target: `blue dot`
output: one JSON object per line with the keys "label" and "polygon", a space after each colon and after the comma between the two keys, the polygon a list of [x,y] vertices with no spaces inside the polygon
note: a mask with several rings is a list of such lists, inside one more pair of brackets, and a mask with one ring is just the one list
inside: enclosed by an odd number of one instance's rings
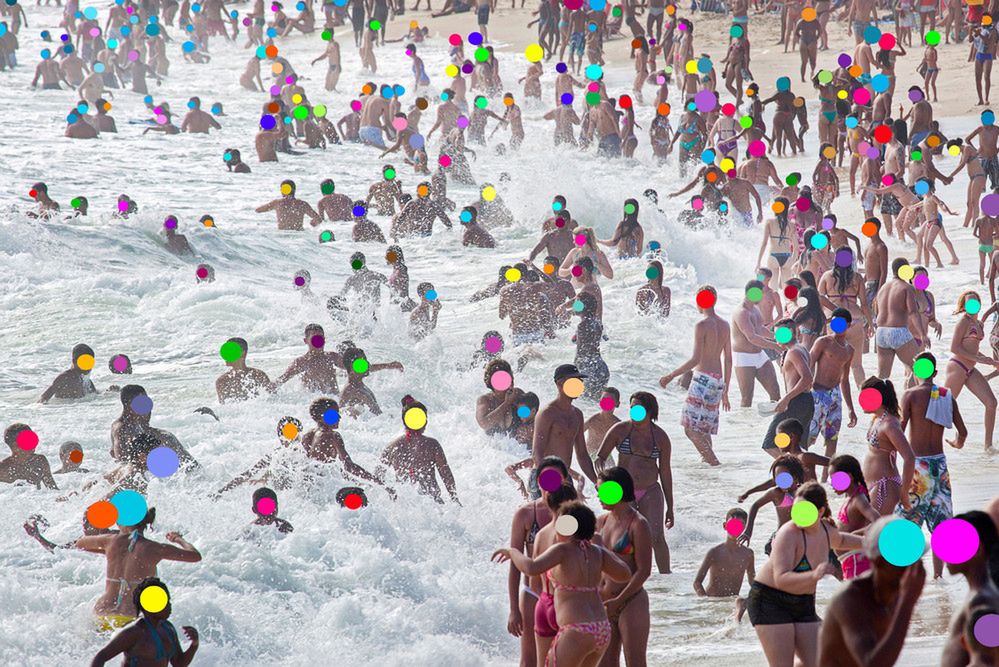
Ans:
{"label": "blue dot", "polygon": [[845,120],[845,125],[849,128],[853,129],[853,128],[857,127],[858,123],[858,119],[853,116],[848,116]]}
{"label": "blue dot", "polygon": [[197,13],[201,11],[201,5],[197,3],[193,3],[191,6],[191,10],[196,13]]}
{"label": "blue dot", "polygon": [[651,241],[650,243],[649,241],[649,248],[652,250],[659,250],[661,246],[659,242],[655,241]]}
{"label": "blue dot", "polygon": [[103,63],[99,62],[93,65],[93,70],[98,73],[103,73],[105,70],[105,66]]}
{"label": "blue dot", "polygon": [[571,105],[573,102],[573,95],[568,92],[562,94],[560,100],[563,105]]}
{"label": "blue dot", "polygon": [[277,36],[277,31],[275,28],[271,27],[266,32],[267,36],[271,38],[273,38]]}
{"label": "blue dot", "polygon": [[152,104],[153,100],[152,96],[148,95],[143,98],[143,102],[146,104]]}
{"label": "blue dot", "polygon": [[647,415],[647,411],[645,407],[639,404],[631,406],[629,411],[630,417],[633,421],[639,422],[644,420]]}
{"label": "blue dot", "polygon": [[884,526],[878,539],[878,548],[883,558],[889,563],[898,567],[907,567],[921,558],[925,548],[925,538],[920,527],[916,524],[906,519],[897,519]]}
{"label": "blue dot", "polygon": [[995,114],[990,110],[985,110],[981,115],[981,120],[984,125],[993,125],[995,121]]}
{"label": "blue dot", "polygon": [[878,28],[872,25],[868,25],[865,29],[863,35],[864,41],[869,44],[873,44],[879,41],[882,34]]}
{"label": "blue dot", "polygon": [[436,300],[438,295],[436,291],[432,289],[428,290],[425,296],[427,300],[432,301]]}
{"label": "blue dot", "polygon": [[920,180],[915,183],[914,190],[917,195],[926,195],[929,191],[929,185],[927,181],[923,180]]}
{"label": "blue dot", "polygon": [[793,478],[791,474],[787,472],[781,472],[776,476],[775,481],[778,487],[785,490],[790,488],[793,484]]}
{"label": "blue dot", "polygon": [[708,149],[702,152],[701,156],[701,160],[706,164],[712,164],[715,158],[715,154],[713,150]]}
{"label": "blue dot", "polygon": [[195,42],[188,40],[183,43],[182,46],[183,51],[189,53],[194,51],[196,47]]}
{"label": "blue dot", "polygon": [[483,40],[483,36],[478,32],[473,32],[468,35],[468,41],[470,44],[478,46],[478,45],[482,44]]}
{"label": "blue dot", "polygon": [[873,90],[878,93],[884,92],[888,90],[890,86],[890,81],[887,75],[881,74],[877,74],[872,78],[871,85]]}
{"label": "blue dot", "polygon": [[239,12],[235,10],[234,10],[230,12],[230,16],[233,20],[234,19],[238,18]]}
{"label": "blue dot", "polygon": [[830,327],[833,332],[838,334],[846,331],[849,326],[845,318],[839,316],[831,318],[833,319],[830,322]]}
{"label": "blue dot", "polygon": [[119,31],[122,36],[126,36],[130,35],[132,30],[130,26],[126,25],[124,25],[119,28]]}
{"label": "blue dot", "polygon": [[121,526],[134,526],[144,519],[148,510],[146,502],[140,493],[130,490],[121,490],[116,493],[110,498],[110,501],[118,511],[117,525]]}
{"label": "blue dot", "polygon": [[415,150],[423,149],[425,145],[425,139],[422,135],[418,134],[414,134],[409,137],[409,146]]}
{"label": "blue dot", "polygon": [[189,32],[193,33],[194,31],[194,25],[192,24],[188,24],[185,28],[186,31]]}
{"label": "blue dot", "polygon": [[151,412],[153,405],[152,401],[146,394],[140,394],[131,401],[130,408],[137,414],[142,415],[146,415]]}
{"label": "blue dot", "polygon": [[396,97],[400,97],[405,93],[405,89],[404,86],[398,84],[394,86],[394,93]]}
{"label": "blue dot", "polygon": [[261,117],[260,123],[261,127],[265,130],[271,130],[276,126],[276,122],[275,118],[271,115],[265,115]]}
{"label": "blue dot", "polygon": [[790,78],[785,76],[777,79],[776,83],[776,87],[778,91],[784,92],[789,90],[791,85]]}
{"label": "blue dot", "polygon": [[45,49],[41,51],[41,56],[44,60],[50,57],[51,53],[49,49]]}
{"label": "blue dot", "polygon": [[337,424],[340,420],[340,415],[338,411],[331,408],[326,410],[323,414],[323,420],[325,424],[329,425],[333,425]]}
{"label": "blue dot", "polygon": [[347,0],[333,0],[333,4],[336,6],[341,7],[345,6],[347,4]]}
{"label": "blue dot", "polygon": [[596,24],[591,22],[587,26],[587,30],[590,32],[596,32],[597,28]]}
{"label": "blue dot", "polygon": [[298,2],[295,7],[297,8],[295,9],[302,12],[305,8],[305,4],[302,2]]}
{"label": "blue dot", "polygon": [[92,7],[88,7],[83,10],[83,14],[87,19],[94,20],[98,17],[98,12],[96,8]]}
{"label": "blue dot", "polygon": [[366,211],[364,206],[358,205],[353,207],[352,212],[355,217],[361,217],[365,215]]}
{"label": "blue dot", "polygon": [[381,96],[387,99],[391,99],[394,94],[394,88],[387,86],[381,89]]}
{"label": "blue dot", "polygon": [[70,124],[77,122],[78,118],[78,117],[75,113],[71,113],[67,115],[67,122]]}
{"label": "blue dot", "polygon": [[595,11],[603,11],[606,6],[606,0],[590,0],[590,8]]}
{"label": "blue dot", "polygon": [[196,107],[196,103],[192,100],[187,101],[187,107],[192,110]]}
{"label": "blue dot", "polygon": [[728,208],[728,207],[727,203],[723,202],[722,201],[719,205],[719,209],[722,213],[727,212]]}
{"label": "blue dot", "polygon": [[531,413],[531,411],[529,407],[525,405],[522,405],[517,408],[516,412],[517,416],[521,419],[525,419],[529,417]]}
{"label": "blue dot", "polygon": [[147,454],[147,468],[154,476],[162,478],[172,476],[179,468],[180,463],[179,458],[176,452],[170,448],[165,446],[158,446]]}

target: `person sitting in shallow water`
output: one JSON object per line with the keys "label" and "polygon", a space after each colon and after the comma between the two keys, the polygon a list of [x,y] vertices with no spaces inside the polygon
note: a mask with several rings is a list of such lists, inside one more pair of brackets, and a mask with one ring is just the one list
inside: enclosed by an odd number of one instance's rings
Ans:
{"label": "person sitting in shallow water", "polygon": [[[45,456],[35,452],[35,447],[25,448],[18,441],[18,437],[24,432],[32,433],[26,424],[16,423],[7,427],[4,432],[4,441],[11,450],[11,455],[4,459],[0,460],[0,483],[14,483],[20,481],[27,481],[40,489],[43,483],[47,488],[54,489],[58,488],[52,476],[49,463]],[[32,438],[37,444],[37,435]]]}
{"label": "person sitting in shallow water", "polygon": [[279,533],[286,534],[293,531],[293,526],[287,521],[278,517],[278,501],[276,493],[268,487],[261,487],[253,492],[251,508],[256,518],[247,528],[251,529],[255,526],[274,526]]}
{"label": "person sitting in shallow water", "polygon": [[89,376],[94,364],[94,350],[86,344],[76,344],[71,351],[72,367],[58,375],[51,385],[45,390],[39,400],[40,403],[46,403],[53,398],[65,399],[69,400],[82,398],[90,394],[97,394],[98,392]]}
{"label": "person sitting in shallow water", "polygon": [[74,472],[79,472],[86,473],[91,471],[80,466],[83,459],[83,453],[82,446],[78,443],[74,441],[66,441],[60,446],[59,457],[62,466],[51,474],[62,474]]}
{"label": "person sitting in shallow water", "polygon": [[248,350],[248,344],[245,339],[237,337],[228,339],[227,343],[235,343],[241,351],[240,356],[234,360],[225,362],[230,369],[216,380],[216,390],[220,402],[246,400],[262,391],[273,392],[276,388],[267,375],[261,370],[247,366],[246,357]]}
{"label": "person sitting in shallow water", "polygon": [[496,241],[494,237],[478,223],[478,213],[476,207],[472,206],[468,206],[463,209],[459,215],[459,220],[463,230],[463,234],[462,245],[468,247],[491,248],[496,248]]}

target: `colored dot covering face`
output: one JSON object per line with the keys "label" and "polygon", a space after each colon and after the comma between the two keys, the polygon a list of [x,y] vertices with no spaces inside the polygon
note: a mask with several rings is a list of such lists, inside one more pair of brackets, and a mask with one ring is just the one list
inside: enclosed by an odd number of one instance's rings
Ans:
{"label": "colored dot covering face", "polygon": [[220,355],[223,360],[231,363],[242,357],[242,350],[239,344],[233,341],[228,341],[221,346],[220,351]]}
{"label": "colored dot covering face", "polygon": [[118,514],[117,508],[109,501],[102,500],[94,503],[88,507],[86,514],[87,520],[94,527],[100,529],[105,529],[109,528],[117,522]]}
{"label": "colored dot covering face", "polygon": [[910,265],[905,265],[900,267],[898,272],[898,276],[902,279],[907,281],[912,279],[914,275],[914,268]]}
{"label": "colored dot covering face", "polygon": [[39,443],[39,438],[36,433],[29,429],[24,429],[16,436],[16,443],[18,447],[25,451],[31,451],[35,449]]}
{"label": "colored dot covering face", "polygon": [[785,433],[777,433],[774,438],[775,444],[782,449],[788,447],[790,444],[790,436]]}
{"label": "colored dot covering face", "polygon": [[878,539],[878,548],[883,558],[889,563],[898,567],[907,567],[920,559],[925,548],[925,538],[919,526],[912,522],[905,519],[898,519],[885,525]]}
{"label": "colored dot covering face", "polygon": [[356,373],[361,374],[367,372],[370,366],[368,361],[364,358],[357,358],[352,363],[352,370]]}
{"label": "colored dot covering face", "polygon": [[140,594],[139,599],[140,606],[144,611],[154,614],[163,611],[169,603],[169,598],[164,588],[156,585],[146,586]]}
{"label": "colored dot covering face", "polygon": [[575,535],[579,527],[577,519],[571,515],[566,514],[557,518],[555,522],[555,529],[558,534],[569,537]]}
{"label": "colored dot covering face", "polygon": [[970,560],[978,551],[980,544],[980,538],[977,531],[972,524],[962,519],[954,518],[943,521],[938,525],[931,535],[931,546],[933,553],[945,563],[960,564]]}
{"label": "colored dot covering face", "polygon": [[130,490],[121,490],[114,494],[110,500],[117,510],[117,522],[119,526],[132,526],[137,524],[144,519],[148,510],[145,499],[137,492]]}
{"label": "colored dot covering face", "polygon": [[964,308],[965,312],[973,315],[978,313],[981,308],[981,304],[978,300],[973,298],[969,298],[964,304]]}
{"label": "colored dot covering face", "polygon": [[775,338],[776,342],[782,344],[786,344],[790,342],[793,337],[793,333],[789,327],[781,326],[783,327],[778,327],[775,331]]}
{"label": "colored dot covering face", "polygon": [[491,354],[495,354],[499,352],[503,349],[503,341],[497,336],[488,336],[483,343],[484,349]]}
{"label": "colored dot covering face", "polygon": [[752,303],[757,303],[761,301],[763,297],[763,293],[761,289],[757,287],[752,287],[746,291],[746,299]]}
{"label": "colored dot covering face", "polygon": [[79,450],[74,450],[69,453],[69,458],[72,463],[78,464],[82,462],[84,457],[83,452]]}
{"label": "colored dot covering face", "polygon": [[521,276],[521,271],[516,268],[511,268],[506,270],[504,274],[505,279],[509,282],[516,282],[520,280]]}
{"label": "colored dot covering face", "polygon": [[999,194],[992,193],[983,197],[980,202],[980,207],[983,213],[991,217],[999,216]]}
{"label": "colored dot covering face", "polygon": [[82,354],[76,359],[76,364],[79,369],[84,371],[88,371],[92,370],[95,364],[95,361],[93,356],[89,354]]}
{"label": "colored dot covering face", "polygon": [[526,419],[530,416],[531,412],[530,408],[525,405],[520,405],[516,410],[516,414],[521,420]]}
{"label": "colored dot covering face", "polygon": [[830,485],[837,491],[844,491],[850,487],[852,480],[848,473],[841,471],[836,471],[830,477]]}
{"label": "colored dot covering face", "polygon": [[361,508],[364,503],[364,498],[360,494],[354,493],[350,493],[345,496],[343,500],[343,506],[351,510],[356,510]]}
{"label": "colored dot covering face", "polygon": [[999,646],[999,614],[993,614],[982,615],[974,626],[973,633],[976,640],[983,645],[990,648],[994,648]]}
{"label": "colored dot covering face", "polygon": [[538,477],[538,484],[540,488],[550,493],[556,491],[563,483],[562,475],[556,469],[549,467],[542,471]]}
{"label": "colored dot covering face", "polygon": [[273,498],[263,497],[258,500],[256,507],[258,513],[267,516],[272,515],[276,510],[277,504]]}
{"label": "colored dot covering face", "polygon": [[705,289],[697,293],[696,300],[698,307],[707,309],[714,306],[717,300],[716,295],[709,290]]}
{"label": "colored dot covering face", "polygon": [[130,407],[134,413],[141,415],[145,415],[150,414],[153,406],[151,398],[144,394],[140,394],[131,401]]}
{"label": "colored dot covering face", "polygon": [[645,275],[647,279],[652,280],[658,278],[660,274],[659,270],[655,266],[651,266],[647,268]]}
{"label": "colored dot covering face", "polygon": [[412,430],[419,430],[424,428],[427,423],[427,415],[425,411],[418,407],[414,407],[407,410],[404,414],[404,423],[406,427]]}
{"label": "colored dot covering face", "polygon": [[331,408],[326,410],[323,414],[323,422],[328,425],[333,425],[337,424],[340,420],[340,415],[338,411]]}
{"label": "colored dot covering face", "polygon": [[931,360],[925,357],[916,360],[913,365],[913,372],[916,377],[920,379],[925,379],[930,377],[935,371],[935,366]]}
{"label": "colored dot covering face", "polygon": [[[288,421],[281,426],[280,433],[283,438],[290,441],[295,440],[299,434],[299,427],[291,421]],[[290,419],[286,418],[283,421]]]}
{"label": "colored dot covering face", "polygon": [[862,409],[868,412],[872,412],[880,408],[883,402],[883,398],[880,392],[876,388],[870,387],[861,391],[858,397],[858,401]]}
{"label": "colored dot covering face", "polygon": [[615,505],[622,501],[623,495],[623,488],[618,482],[610,480],[602,483],[598,489],[598,496],[602,503],[606,505]]}
{"label": "colored dot covering face", "polygon": [[744,529],[744,522],[740,519],[734,517],[725,522],[724,527],[725,530],[728,535],[735,537],[741,534]]}
{"label": "colored dot covering face", "polygon": [[613,411],[616,406],[615,401],[611,396],[606,396],[600,399],[599,404],[601,410],[606,411]]}
{"label": "colored dot covering face", "polygon": [[786,472],[781,472],[776,476],[775,481],[776,485],[780,488],[785,490],[790,488],[793,484],[793,477],[790,473]]}
{"label": "colored dot covering face", "polygon": [[513,379],[510,373],[506,371],[501,370],[494,372],[490,378],[490,384],[493,389],[499,391],[503,391],[510,388],[513,383]]}
{"label": "colored dot covering face", "polygon": [[178,455],[170,447],[160,446],[149,452],[146,462],[148,470],[155,476],[163,478],[173,475],[179,468],[180,463]]}
{"label": "colored dot covering face", "polygon": [[562,388],[563,393],[570,398],[576,398],[583,394],[585,388],[582,380],[578,378],[569,378],[563,383]]}
{"label": "colored dot covering face", "polygon": [[807,500],[798,500],[794,502],[791,511],[791,519],[798,527],[805,528],[812,526],[818,521],[819,515],[818,508],[811,502]]}
{"label": "colored dot covering face", "polygon": [[639,404],[635,404],[637,405],[632,405],[629,411],[629,415],[632,420],[636,422],[640,422],[645,420],[647,416],[647,411],[645,407]]}

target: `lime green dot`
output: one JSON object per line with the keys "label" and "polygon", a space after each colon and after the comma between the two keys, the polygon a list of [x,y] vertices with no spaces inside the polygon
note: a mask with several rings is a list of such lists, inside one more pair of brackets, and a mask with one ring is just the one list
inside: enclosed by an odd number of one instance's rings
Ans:
{"label": "lime green dot", "polygon": [[826,85],[832,82],[833,78],[832,72],[825,70],[820,70],[818,73],[817,78],[820,84]]}
{"label": "lime green dot", "polygon": [[234,362],[242,357],[242,349],[239,344],[233,341],[228,341],[221,346],[220,351],[220,355],[225,362]]}
{"label": "lime green dot", "polygon": [[79,198],[73,198],[71,201],[71,207],[76,208],[80,207],[81,201]]}
{"label": "lime green dot", "polygon": [[753,125],[753,121],[752,117],[748,116],[744,116],[739,119],[740,126],[745,129],[750,127]]}
{"label": "lime green dot", "polygon": [[313,106],[313,113],[316,118],[321,118],[325,117],[327,113],[327,109],[325,105],[319,105]]}
{"label": "lime green dot", "polygon": [[376,31],[380,30],[382,26],[379,20],[372,20],[369,25],[370,29],[374,31]]}
{"label": "lime green dot", "polygon": [[589,106],[594,106],[599,105],[601,101],[601,97],[599,92],[594,91],[586,93],[585,100]]}
{"label": "lime green dot", "polygon": [[352,368],[354,372],[359,374],[367,372],[369,368],[369,363],[366,359],[362,358],[356,358],[352,364]]}
{"label": "lime green dot", "polygon": [[930,31],[926,33],[924,38],[927,44],[932,46],[936,46],[940,43],[941,37],[940,33],[936,31]]}
{"label": "lime green dot", "polygon": [[921,151],[917,150],[913,150],[910,155],[910,159],[914,161],[919,161],[922,159],[922,155]]}
{"label": "lime green dot", "polygon": [[322,30],[321,36],[322,40],[326,41],[330,41],[332,37],[332,33],[328,30],[324,30],[323,32]]}
{"label": "lime green dot", "polygon": [[602,483],[598,490],[598,497],[605,505],[617,505],[623,498],[623,487],[617,482],[610,480]]}
{"label": "lime green dot", "polygon": [[474,53],[474,58],[479,62],[486,62],[490,57],[490,53],[487,48],[483,47],[478,47]]}
{"label": "lime green dot", "polygon": [[763,292],[760,288],[756,287],[752,287],[746,291],[746,296],[747,300],[753,303],[757,303],[761,301],[763,297]]}
{"label": "lime green dot", "polygon": [[308,117],[309,111],[307,107],[300,105],[294,109],[293,114],[295,118],[299,120],[303,120]]}
{"label": "lime green dot", "polygon": [[916,377],[920,379],[925,379],[930,377],[934,373],[935,369],[933,362],[929,359],[924,357],[916,360],[913,365],[913,372]]}
{"label": "lime green dot", "polygon": [[791,511],[791,517],[793,522],[798,526],[802,528],[806,528],[815,524],[818,520],[819,513],[817,507],[811,502],[807,500],[798,500],[793,505]]}
{"label": "lime green dot", "polygon": [[775,339],[777,343],[782,344],[786,344],[791,341],[793,335],[791,330],[789,327],[785,327],[781,326],[783,327],[778,327],[775,331]]}

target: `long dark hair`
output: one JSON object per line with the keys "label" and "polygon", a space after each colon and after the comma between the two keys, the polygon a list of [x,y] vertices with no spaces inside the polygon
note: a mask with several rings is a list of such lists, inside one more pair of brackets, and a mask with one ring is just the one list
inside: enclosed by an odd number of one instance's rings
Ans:
{"label": "long dark hair", "polygon": [[813,287],[806,287],[799,291],[799,297],[805,300],[805,305],[796,312],[792,318],[799,327],[803,324],[808,323],[813,324],[810,328],[824,334],[826,320],[821,305],[818,292]]}
{"label": "long dark hair", "polygon": [[775,202],[783,203],[784,207],[782,212],[776,214],[776,218],[779,224],[780,232],[782,236],[786,234],[787,227],[789,223],[788,219],[790,203],[788,199],[784,197],[776,197]]}
{"label": "long dark hair", "polygon": [[830,467],[834,472],[839,471],[843,472],[849,475],[853,482],[862,485],[866,488],[866,481],[864,477],[861,464],[856,458],[850,455],[839,455],[832,459],[830,463]]}
{"label": "long dark hair", "polygon": [[[855,274],[852,263],[842,266],[837,261],[833,267],[832,272],[836,282],[837,288],[842,295],[845,289],[853,282]],[[849,252],[852,256],[853,252],[848,246],[844,245],[836,249],[836,255],[843,251]]]}
{"label": "long dark hair", "polygon": [[899,405],[897,396],[891,380],[873,377],[869,377],[862,385],[862,390],[870,388],[876,389],[881,395],[882,399],[882,406],[886,412],[896,417],[899,417]]}

